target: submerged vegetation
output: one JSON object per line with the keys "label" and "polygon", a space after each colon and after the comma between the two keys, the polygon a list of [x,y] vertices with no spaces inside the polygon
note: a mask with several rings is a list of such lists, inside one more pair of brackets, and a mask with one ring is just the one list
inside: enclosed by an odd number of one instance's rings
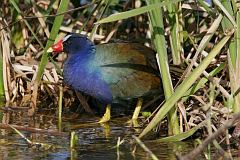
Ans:
{"label": "submerged vegetation", "polygon": [[[58,116],[58,131],[62,133],[62,117],[73,119],[81,116],[86,113],[91,115],[98,114],[103,107],[87,96],[80,93],[76,93],[62,82],[62,68],[65,57],[64,53],[57,55],[47,53],[47,49],[68,33],[74,32],[88,35],[95,44],[123,41],[140,43],[155,50],[162,81],[164,92],[144,101],[139,122],[135,136],[131,137],[137,143],[154,159],[158,158],[144,145],[144,141],[167,142],[173,142],[199,138],[203,140],[196,149],[187,155],[176,154],[179,159],[189,159],[203,152],[207,160],[211,158],[211,144],[221,153],[218,157],[232,158],[231,151],[239,146],[239,136],[240,86],[240,47],[240,13],[239,2],[234,0],[230,1],[220,0],[207,1],[203,0],[161,0],[69,0],[59,0],[55,1],[41,0],[3,0],[0,12],[0,90],[1,112],[28,112],[27,116],[33,118],[38,113]],[[20,134],[19,130],[26,130],[30,132],[38,132],[32,128],[24,128],[15,124],[11,126],[11,119],[2,118],[1,128],[13,130]],[[57,135],[59,132],[43,130],[39,132]],[[124,142],[119,140],[117,148]],[[128,107],[134,108],[135,102]],[[71,142],[71,146],[75,146],[75,142]],[[76,137],[71,137],[71,139],[76,141]]]}

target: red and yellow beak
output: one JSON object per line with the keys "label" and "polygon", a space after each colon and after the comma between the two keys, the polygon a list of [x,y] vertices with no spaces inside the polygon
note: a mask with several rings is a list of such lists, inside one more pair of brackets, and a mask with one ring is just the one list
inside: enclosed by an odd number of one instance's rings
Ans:
{"label": "red and yellow beak", "polygon": [[63,51],[63,40],[60,40],[59,42],[51,46],[47,51],[48,53],[52,52],[57,53],[59,53]]}

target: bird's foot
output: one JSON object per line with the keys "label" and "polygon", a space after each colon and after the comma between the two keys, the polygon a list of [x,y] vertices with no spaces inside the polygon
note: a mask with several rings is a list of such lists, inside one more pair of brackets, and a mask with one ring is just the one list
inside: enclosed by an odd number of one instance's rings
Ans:
{"label": "bird's foot", "polygon": [[109,121],[110,120],[110,116],[106,116],[104,113],[104,116],[97,122],[100,123],[105,123]]}
{"label": "bird's foot", "polygon": [[128,121],[127,120],[127,124],[131,127],[137,128],[140,127],[140,126],[137,119],[132,119]]}
{"label": "bird's foot", "polygon": [[105,114],[104,115],[98,122],[99,123],[104,123],[109,121],[111,117],[111,106],[109,105],[107,105]]}

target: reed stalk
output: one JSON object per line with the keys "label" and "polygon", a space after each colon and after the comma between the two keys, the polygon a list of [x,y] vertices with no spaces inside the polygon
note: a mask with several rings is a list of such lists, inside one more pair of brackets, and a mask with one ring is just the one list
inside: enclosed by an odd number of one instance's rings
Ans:
{"label": "reed stalk", "polygon": [[[239,41],[240,35],[240,21],[239,12],[236,7],[237,5],[235,1],[213,0],[213,1],[217,7],[218,6],[224,14],[224,16],[221,24],[224,31],[235,30],[236,27],[237,29],[235,35],[234,33],[234,37],[231,41],[227,52],[228,54],[228,59],[229,75],[230,79],[231,93],[234,94],[240,86],[240,45],[240,39]],[[240,111],[240,96],[239,94],[234,97],[234,99],[233,112],[236,113]]]}
{"label": "reed stalk", "polygon": [[[172,94],[173,93],[173,89],[171,77],[169,70],[168,58],[166,44],[165,35],[165,31],[163,21],[162,8],[158,8],[160,9],[155,9],[150,11],[149,13],[150,25],[152,33],[152,38],[153,42],[158,54],[159,66],[159,67],[161,74],[163,87],[164,91],[165,98],[167,101]],[[168,134],[170,135],[174,135],[179,134],[180,130],[179,125],[177,114],[177,107],[175,106],[169,111],[168,116]],[[150,1],[146,1],[148,5],[156,4],[160,1],[156,0],[148,0]]]}

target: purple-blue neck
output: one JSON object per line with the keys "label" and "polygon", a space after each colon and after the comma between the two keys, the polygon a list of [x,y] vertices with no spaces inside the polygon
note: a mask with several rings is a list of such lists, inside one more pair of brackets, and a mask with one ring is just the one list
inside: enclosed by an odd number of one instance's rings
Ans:
{"label": "purple-blue neck", "polygon": [[69,54],[68,55],[67,59],[64,64],[64,72],[63,70],[64,81],[74,89],[80,91],[84,93],[92,96],[96,98],[102,102],[106,104],[108,104],[112,103],[112,94],[108,85],[102,78],[101,72],[101,68],[100,67],[95,59],[96,50],[94,44],[90,41],[84,37],[79,36],[77,37],[70,38],[65,42],[64,43],[64,51]]}

